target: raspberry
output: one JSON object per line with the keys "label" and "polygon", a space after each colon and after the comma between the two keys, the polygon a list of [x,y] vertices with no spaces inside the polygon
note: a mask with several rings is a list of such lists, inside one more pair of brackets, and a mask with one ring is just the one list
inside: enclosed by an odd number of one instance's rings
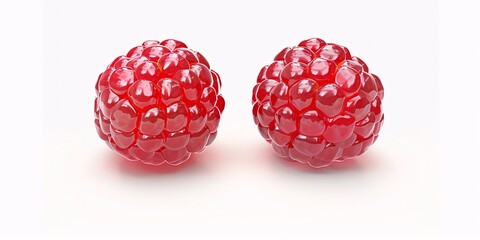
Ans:
{"label": "raspberry", "polygon": [[370,72],[367,66],[360,58],[351,56],[348,48],[332,43],[327,43],[318,37],[301,41],[298,46],[285,48],[276,55],[272,63],[262,68],[257,79],[257,83],[253,89],[252,101],[254,121],[264,139],[271,144],[275,153],[282,157],[304,163],[316,168],[327,166],[334,162],[339,162],[362,154],[376,141],[384,120],[382,109],[382,101],[384,94],[383,86],[379,78]]}
{"label": "raspberry", "polygon": [[215,139],[220,118],[226,102],[220,93],[221,80],[217,72],[211,69],[209,64],[205,57],[198,52],[189,49],[185,43],[177,40],[168,39],[161,42],[153,40],[145,41],[142,45],[134,47],[124,56],[117,57],[98,78],[96,86],[95,113],[95,123],[98,135],[115,151],[129,160],[140,161],[152,165],[159,165],[165,162],[172,165],[177,165],[186,161],[192,153],[202,152]]}

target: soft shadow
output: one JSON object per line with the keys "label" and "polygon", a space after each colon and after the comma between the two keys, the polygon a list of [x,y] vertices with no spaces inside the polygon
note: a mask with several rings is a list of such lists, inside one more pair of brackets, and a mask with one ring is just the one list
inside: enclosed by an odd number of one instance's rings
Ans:
{"label": "soft shadow", "polygon": [[271,148],[266,147],[265,151],[270,151],[269,158],[273,166],[288,171],[292,171],[301,172],[309,174],[323,174],[321,175],[344,173],[359,173],[372,170],[377,167],[381,164],[383,157],[380,153],[373,151],[368,151],[360,156],[340,162],[335,162],[330,165],[326,167],[318,168],[314,168],[307,164],[300,163],[289,159],[283,158],[275,154]]}
{"label": "soft shadow", "polygon": [[149,165],[145,164],[140,161],[131,161],[115,154],[114,158],[118,159],[113,159],[116,168],[120,171],[127,174],[134,175],[152,175],[163,174],[161,175],[174,174],[189,169],[193,170],[198,167],[198,164],[190,159],[184,163],[177,166],[173,166],[166,163],[158,166]]}
{"label": "soft shadow", "polygon": [[106,159],[110,168],[124,175],[138,177],[157,176],[180,175],[189,175],[203,173],[209,171],[208,167],[203,163],[217,154],[214,148],[210,148],[199,154],[194,154],[185,162],[179,165],[175,166],[165,163],[158,166],[149,165],[145,164],[140,161],[131,161],[123,157],[112,151],[108,151]]}

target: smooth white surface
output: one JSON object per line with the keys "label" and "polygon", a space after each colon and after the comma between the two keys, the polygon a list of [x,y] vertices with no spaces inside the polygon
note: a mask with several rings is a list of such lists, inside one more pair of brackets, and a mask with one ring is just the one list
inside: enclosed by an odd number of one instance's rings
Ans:
{"label": "smooth white surface", "polygon": [[[458,26],[468,30],[477,7],[458,3],[390,3],[379,1],[306,2],[298,1],[215,3],[211,1],[167,2],[156,1],[75,3],[47,1],[43,4],[29,5],[45,11],[26,10],[22,1],[11,7],[25,15],[1,8],[1,36],[16,36],[1,40],[2,51],[9,57],[1,59],[1,79],[6,89],[0,97],[5,107],[0,119],[3,166],[1,170],[0,234],[35,239],[108,238],[217,239],[303,239],[321,238],[340,239],[363,238],[376,239],[475,238],[479,220],[478,156],[474,154],[480,145],[478,140],[480,119],[478,110],[476,62],[479,38],[475,30],[463,32]],[[351,164],[324,171],[311,171],[295,167],[278,160],[261,138],[251,118],[250,96],[258,72],[282,48],[314,36],[347,46],[353,54],[361,57],[382,80],[386,90],[384,105],[386,120],[379,139],[369,151]],[[94,84],[98,75],[111,60],[145,39],[177,38],[204,54],[222,78],[224,86],[222,91],[227,101],[217,139],[203,154],[197,155],[184,167],[159,170],[143,167],[119,159],[96,135],[93,123]],[[26,97],[18,98],[18,89],[23,89]],[[22,60],[31,65],[18,65]]]}

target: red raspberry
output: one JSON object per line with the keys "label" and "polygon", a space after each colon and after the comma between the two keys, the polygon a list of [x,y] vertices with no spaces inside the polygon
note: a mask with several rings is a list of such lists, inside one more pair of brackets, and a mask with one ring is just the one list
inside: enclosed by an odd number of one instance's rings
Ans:
{"label": "red raspberry", "polygon": [[308,164],[313,167],[324,167],[334,162],[339,162],[362,154],[376,141],[384,119],[382,108],[382,102],[384,91],[380,79],[375,75],[370,73],[366,64],[359,57],[351,57],[349,50],[345,47],[315,38],[302,41],[293,48],[286,48],[276,55],[272,63],[262,68],[258,76],[252,99],[254,120],[261,134],[272,146],[274,150],[279,156]]}
{"label": "red raspberry", "polygon": [[152,165],[159,165],[165,162],[172,165],[177,165],[186,161],[192,153],[202,152],[216,137],[220,116],[223,111],[225,104],[224,98],[219,93],[221,86],[221,80],[219,76],[210,66],[206,58],[199,53],[188,48],[185,43],[177,40],[168,39],[161,42],[151,40],[133,48],[124,56],[117,57],[99,77],[96,86],[95,113],[95,123],[98,135],[115,151],[130,160],[139,161]]}

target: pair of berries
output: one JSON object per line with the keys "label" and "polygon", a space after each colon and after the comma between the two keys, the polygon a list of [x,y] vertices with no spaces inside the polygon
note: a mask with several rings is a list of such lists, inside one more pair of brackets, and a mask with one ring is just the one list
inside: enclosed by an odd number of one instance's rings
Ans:
{"label": "pair of berries", "polygon": [[[381,101],[383,97],[383,86],[378,77],[370,73],[368,67],[360,58],[351,56],[347,48],[312,38],[301,42],[298,46],[284,49],[276,55],[273,62],[260,70],[252,97],[254,121],[264,139],[270,142],[275,152],[280,156],[316,167],[323,167],[335,162],[361,155],[376,140],[383,121]],[[95,123],[98,135],[115,151],[130,160],[138,160],[151,165],[159,165],[165,162],[175,166],[186,161],[192,153],[202,152],[215,139],[220,118],[226,103],[220,92],[222,84],[219,75],[212,69],[204,56],[188,48],[186,44],[178,40],[168,39],[163,41],[146,41],[140,46],[134,47],[124,56],[117,57],[99,77],[96,85],[95,114]]]}

